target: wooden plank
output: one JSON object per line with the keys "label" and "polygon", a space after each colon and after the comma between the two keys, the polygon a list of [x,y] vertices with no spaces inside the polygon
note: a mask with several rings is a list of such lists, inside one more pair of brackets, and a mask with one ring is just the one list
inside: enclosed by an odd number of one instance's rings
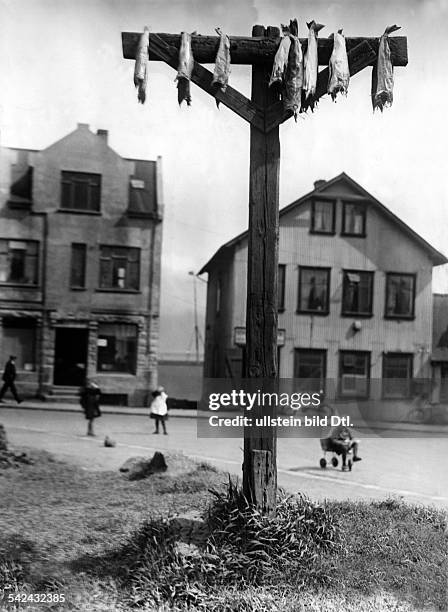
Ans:
{"label": "wooden plank", "polygon": [[[279,34],[273,34],[269,37],[238,37],[230,36],[230,48],[232,64],[247,64],[251,65],[268,63],[272,65],[279,41]],[[192,50],[196,61],[200,63],[214,63],[219,43],[219,36],[209,36],[193,35],[192,40]],[[394,66],[406,66],[408,62],[407,43],[407,38],[403,36],[389,36],[392,62]],[[122,38],[123,58],[128,59],[135,59],[136,50],[141,33],[133,32],[122,32]],[[328,65],[333,46],[333,40],[328,38],[318,38],[318,56],[320,65]],[[348,52],[365,40],[378,52],[379,37],[346,37],[346,46]],[[179,49],[180,45],[180,34],[157,33],[159,34],[150,34],[150,61],[159,59],[151,54],[151,38],[156,35],[169,45]],[[307,49],[307,38],[300,38],[303,50]]]}
{"label": "wooden plank", "polygon": [[[280,152],[279,129],[273,129],[267,134],[251,126],[250,137],[249,210],[246,329],[246,354],[244,375],[253,391],[274,392],[277,384],[277,284],[279,216],[279,176]],[[277,481],[276,462],[276,430],[272,427],[246,427],[244,433],[243,489],[247,498],[265,513],[274,513]],[[265,108],[277,100],[277,94],[268,87],[270,68],[266,66],[252,66],[252,101]],[[275,416],[275,407],[255,405],[248,416],[252,417],[253,423],[264,415]],[[253,460],[260,456],[258,451],[265,451],[263,473],[263,491],[260,491],[259,469]],[[253,35],[260,36],[264,31],[263,26],[254,26]]]}
{"label": "wooden plank", "polygon": [[[363,40],[360,44],[348,53],[350,75],[353,76],[376,61],[377,53],[367,40]],[[277,102],[268,109],[266,113],[266,131],[273,129],[290,118],[292,114],[284,111],[282,102]],[[329,71],[328,67],[319,72],[317,81],[315,101],[319,100],[321,97],[327,93],[327,89],[329,77]],[[306,110],[310,107],[307,103],[303,108]]]}
{"label": "wooden plank", "polygon": [[[191,81],[204,90],[251,124],[260,130],[264,130],[264,112],[247,98],[229,85],[224,92],[212,85],[213,74],[208,70],[195,61],[191,77]],[[160,60],[164,61],[176,70],[178,66],[178,50],[174,47],[170,46],[162,39],[157,35],[153,34],[150,39],[150,54]]]}

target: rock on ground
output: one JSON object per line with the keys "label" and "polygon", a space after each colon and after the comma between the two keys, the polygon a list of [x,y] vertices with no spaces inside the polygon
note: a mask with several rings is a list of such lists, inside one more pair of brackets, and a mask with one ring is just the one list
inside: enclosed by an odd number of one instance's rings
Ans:
{"label": "rock on ground", "polygon": [[155,452],[153,457],[151,459],[147,457],[133,457],[127,460],[120,468],[120,472],[124,473],[129,480],[136,480],[145,478],[152,474],[156,473],[165,472],[167,469],[167,465],[163,454],[159,452]]}

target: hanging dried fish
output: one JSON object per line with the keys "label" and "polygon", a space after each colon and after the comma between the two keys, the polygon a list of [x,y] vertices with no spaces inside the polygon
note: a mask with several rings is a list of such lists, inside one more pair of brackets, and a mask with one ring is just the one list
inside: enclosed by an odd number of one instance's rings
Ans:
{"label": "hanging dried fish", "polygon": [[314,97],[316,88],[318,71],[318,45],[317,41],[318,37],[318,32],[325,26],[312,20],[311,22],[307,23],[309,29],[308,36],[308,43],[307,50],[304,56],[304,84],[303,82],[304,97],[308,102],[309,107],[313,110],[315,105]]}
{"label": "hanging dried fish", "polygon": [[140,38],[137,50],[134,71],[134,84],[137,89],[138,87],[138,101],[144,104],[146,97],[146,90],[148,75],[149,47],[149,29],[145,25],[144,31]]}
{"label": "hanging dried fish", "polygon": [[220,41],[218,50],[215,61],[214,75],[213,76],[212,85],[219,85],[221,91],[225,92],[229,80],[231,59],[230,54],[230,41],[229,36],[223,34],[220,28],[216,28],[216,31],[220,37]]}
{"label": "hanging dried fish", "polygon": [[393,102],[393,86],[394,82],[393,73],[393,66],[391,62],[389,40],[388,35],[391,33],[400,29],[396,24],[388,27],[380,38],[377,61],[372,70],[372,86],[371,93],[373,110],[379,109],[382,113],[384,107],[391,106]]}
{"label": "hanging dried fish", "polygon": [[179,106],[185,100],[188,106],[191,106],[190,81],[194,64],[194,60],[191,45],[191,37],[192,35],[186,32],[181,32],[181,42],[179,52],[179,56],[178,73],[176,78],[178,91],[178,100]]}
{"label": "hanging dried fish", "polygon": [[289,35],[289,26],[282,25],[283,38],[281,38],[280,43],[275,56],[269,86],[275,85],[281,87],[283,86],[284,79],[286,70],[291,42]]}
{"label": "hanging dried fish", "polygon": [[301,97],[303,82],[303,58],[301,46],[298,36],[298,27],[297,20],[290,21],[290,46],[288,56],[288,62],[285,75],[285,88],[283,97],[284,109],[293,113],[295,120],[297,120],[297,115],[300,110],[301,104]]}
{"label": "hanging dried fish", "polygon": [[347,54],[346,49],[345,38],[342,33],[342,29],[333,34],[334,42],[332,54],[330,58],[329,69],[330,75],[328,85],[328,93],[331,94],[332,99],[335,100],[338,92],[344,95],[347,95],[350,77]]}

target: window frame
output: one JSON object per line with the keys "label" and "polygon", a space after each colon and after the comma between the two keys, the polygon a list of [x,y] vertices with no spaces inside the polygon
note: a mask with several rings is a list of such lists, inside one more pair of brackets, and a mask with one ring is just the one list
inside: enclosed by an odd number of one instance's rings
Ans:
{"label": "window frame", "polygon": [[[341,236],[349,237],[362,238],[366,238],[367,236],[366,230],[367,224],[367,203],[364,201],[345,199],[342,199],[342,215]],[[345,230],[346,216],[347,218],[346,211],[347,206],[357,206],[361,208],[363,214],[362,217],[362,233],[350,232]]]}
{"label": "window frame", "polygon": [[286,283],[286,264],[278,264],[277,294],[277,312],[285,312],[285,305]]}
{"label": "window frame", "polygon": [[[92,214],[96,215],[101,214],[102,177],[102,175],[98,173],[94,173],[68,170],[61,170],[61,189],[59,210],[62,212],[69,212],[79,214]],[[87,185],[88,205],[93,201],[91,187],[96,186],[98,189],[98,202],[97,207],[94,208],[89,206],[85,208],[81,208],[74,206],[75,196],[75,187],[77,183],[82,183]],[[64,184],[70,185],[70,205],[67,206],[64,197]],[[98,184],[93,186],[93,181],[88,181],[89,178],[93,179],[94,177],[98,182]],[[86,178],[86,180],[81,180],[82,176]]]}
{"label": "window frame", "polygon": [[[24,266],[26,266],[27,257],[34,258],[34,280],[28,283],[15,280],[0,281],[0,286],[13,286],[36,289],[40,284],[40,241],[33,239],[29,239],[2,237],[0,238],[0,256],[3,252],[1,246],[2,243],[7,243],[7,245],[5,253],[9,260],[10,260],[10,253],[15,250],[10,248],[9,243],[14,242],[24,243],[27,245],[31,244],[35,246],[35,254],[27,255],[28,249],[25,250]],[[10,276],[11,272],[10,261],[9,261],[9,267],[8,271]]]}
{"label": "window frame", "polygon": [[[81,243],[77,242],[75,243],[71,243],[71,250],[70,273],[70,290],[86,290],[86,283],[87,261],[87,243]],[[83,280],[83,284],[79,285],[73,283],[73,265],[74,261],[73,257],[74,251],[74,247],[83,247],[82,251],[84,257],[82,274]]]}
{"label": "window frame", "polygon": [[[310,217],[310,222],[309,233],[319,235],[327,235],[331,236],[336,234],[336,199],[333,197],[318,196],[314,196],[311,200]],[[331,206],[332,218],[332,225],[331,230],[327,231],[323,230],[315,229],[314,224],[315,226],[316,204],[319,203],[323,203],[327,204]]]}
{"label": "window frame", "polygon": [[[370,395],[371,379],[371,351],[354,350],[344,349],[339,351],[338,385],[338,398],[349,400],[369,399]],[[352,394],[343,392],[342,387],[342,375],[343,357],[349,354],[366,357],[366,368],[367,372],[366,385],[366,394],[361,394],[356,393]]]}
{"label": "window frame", "polygon": [[[319,392],[324,391],[325,393],[326,387],[327,369],[328,351],[327,349],[311,348],[294,347],[293,370],[293,376],[294,380],[303,380],[298,376],[299,362],[299,353],[305,353],[308,355],[319,355],[322,359],[322,374],[319,386]],[[316,380],[315,378],[310,380]]]}
{"label": "window frame", "polygon": [[[343,269],[342,290],[341,315],[343,317],[350,317],[369,318],[373,316],[374,290],[374,278],[375,272],[367,270]],[[345,310],[346,282],[346,276],[349,274],[360,274],[368,275],[370,279],[370,289],[369,312],[361,312],[351,311]]]}
{"label": "window frame", "polygon": [[[386,272],[385,294],[384,313],[384,318],[392,320],[415,320],[415,302],[416,294],[417,274],[413,273],[399,272],[392,271],[390,272]],[[412,297],[412,311],[410,315],[402,314],[388,314],[387,310],[387,306],[389,297],[389,279],[394,276],[399,276],[413,278]]]}
{"label": "window frame", "polygon": [[[305,315],[328,316],[330,311],[330,297],[331,275],[331,267],[305,266],[299,266],[298,269],[299,274],[298,283],[298,299],[297,303],[296,314]],[[315,310],[303,309],[301,308],[302,294],[302,270],[313,270],[324,271],[327,273],[326,292],[326,308],[322,310]]]}
{"label": "window frame", "polygon": [[[141,281],[141,247],[133,247],[122,245],[99,244],[99,258],[98,281],[98,286],[96,290],[102,292],[111,292],[134,293],[140,293]],[[134,250],[138,256],[138,279],[137,288],[122,287],[116,286],[101,286],[102,269],[101,264],[106,258],[102,254],[104,248],[109,249],[125,249],[129,252]],[[113,257],[109,259],[113,262]],[[128,259],[127,263],[129,263]]]}
{"label": "window frame", "polygon": [[[138,369],[138,350],[139,334],[140,332],[138,323],[128,322],[122,322],[116,321],[114,322],[99,322],[98,326],[97,339],[96,368],[97,374],[123,375],[136,376]],[[125,325],[129,327],[133,327],[135,331],[135,353],[133,357],[133,366],[131,371],[120,369],[100,369],[100,349],[104,348],[98,344],[99,340],[109,336],[101,333],[101,325],[116,326]],[[112,337],[115,339],[116,335]]]}
{"label": "window frame", "polygon": [[[382,398],[394,400],[401,399],[408,399],[412,397],[412,387],[414,376],[413,377],[414,359],[414,353],[402,353],[394,351],[383,352],[382,359]],[[402,358],[409,358],[408,367],[408,371],[410,374],[409,378],[406,378],[408,390],[406,394],[388,394],[385,388],[384,380],[390,380],[390,378],[385,376],[386,368],[386,359],[395,357]]]}

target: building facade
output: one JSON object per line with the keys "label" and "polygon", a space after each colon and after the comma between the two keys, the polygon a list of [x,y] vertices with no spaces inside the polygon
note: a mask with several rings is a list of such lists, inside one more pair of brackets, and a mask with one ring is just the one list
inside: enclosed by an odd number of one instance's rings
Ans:
{"label": "building facade", "polygon": [[[278,285],[278,376],[315,391],[325,389],[328,398],[336,402],[361,401],[373,404],[378,418],[401,418],[407,399],[420,392],[432,377],[431,360],[433,327],[432,268],[447,263],[447,259],[346,174],[342,174],[329,181],[316,181],[314,190],[280,211]],[[241,377],[244,367],[246,305],[247,233],[243,233],[220,248],[199,273],[208,273],[208,286],[205,343],[204,375],[208,378]]]}
{"label": "building facade", "polygon": [[17,356],[20,390],[25,396],[48,395],[73,391],[88,377],[95,377],[107,399],[125,404],[142,404],[150,389],[157,384],[157,358],[159,327],[160,268],[162,235],[162,216],[161,161],[147,161],[122,158],[108,146],[108,133],[104,129],[92,134],[87,124],[78,124],[77,129],[44,150],[36,151],[2,147],[0,162],[0,356],[5,361],[10,353]]}

